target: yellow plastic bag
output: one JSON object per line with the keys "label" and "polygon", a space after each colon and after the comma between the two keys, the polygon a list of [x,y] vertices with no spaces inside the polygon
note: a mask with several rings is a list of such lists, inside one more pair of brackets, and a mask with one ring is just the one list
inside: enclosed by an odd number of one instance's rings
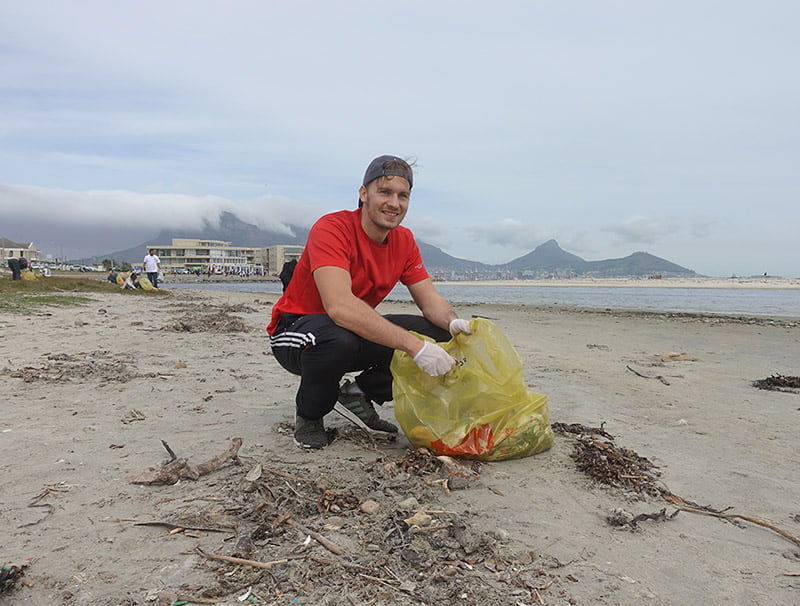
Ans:
{"label": "yellow plastic bag", "polygon": [[426,447],[438,454],[485,460],[500,460],[525,457],[548,449],[554,444],[546,396],[527,390],[523,376],[521,358],[500,329],[491,321],[479,318],[471,320],[472,336],[462,333],[447,343],[439,344],[460,363],[452,370],[442,377],[431,377],[419,369],[408,354],[396,350],[391,363],[396,418],[414,447]]}

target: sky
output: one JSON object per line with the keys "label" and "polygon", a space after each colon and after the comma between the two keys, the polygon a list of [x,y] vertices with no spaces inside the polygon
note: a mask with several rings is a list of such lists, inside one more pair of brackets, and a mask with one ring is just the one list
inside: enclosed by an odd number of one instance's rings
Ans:
{"label": "sky", "polygon": [[195,227],[227,210],[260,227],[290,232],[288,225],[308,226],[324,213],[355,206],[363,173],[372,158],[387,153],[417,160],[407,225],[421,239],[457,257],[493,264],[507,263],[552,238],[564,249],[588,260],[618,258],[643,250],[708,276],[800,275],[800,35],[800,3],[795,0],[545,1],[407,0],[399,4],[369,1],[173,0],[74,0],[69,2],[0,0],[0,237],[34,244],[46,254],[76,258],[122,250],[150,240],[166,227]]}

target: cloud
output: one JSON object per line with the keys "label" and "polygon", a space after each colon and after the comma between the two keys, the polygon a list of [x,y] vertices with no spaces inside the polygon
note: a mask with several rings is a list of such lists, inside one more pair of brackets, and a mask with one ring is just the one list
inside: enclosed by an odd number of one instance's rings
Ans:
{"label": "cloud", "polygon": [[32,186],[0,185],[0,214],[3,218],[3,231],[0,236],[28,240],[33,237],[41,248],[54,255],[70,257],[86,257],[124,249],[156,236],[163,229],[201,229],[207,224],[217,227],[221,212],[230,211],[243,221],[251,223],[265,230],[294,235],[293,226],[308,227],[325,211],[319,207],[303,203],[287,197],[267,195],[243,201],[235,201],[220,196],[173,193],[144,193],[121,190],[100,190],[82,191]]}
{"label": "cloud", "polygon": [[679,235],[688,235],[698,238],[704,238],[710,234],[714,225],[718,222],[714,217],[702,216],[681,218],[672,216],[664,217],[654,217],[634,216],[622,222],[603,226],[601,230],[615,234],[620,242],[627,244],[645,244],[652,245],[667,238]]}
{"label": "cloud", "polygon": [[404,225],[412,230],[416,239],[435,246],[442,249],[446,249],[452,246],[452,241],[449,236],[447,227],[441,220],[428,215],[415,215],[404,220]]}
{"label": "cloud", "polygon": [[468,227],[468,232],[477,240],[492,245],[497,245],[505,247],[525,250],[534,248],[550,237],[543,235],[542,230],[530,224],[509,218],[493,223]]}
{"label": "cloud", "polygon": [[291,234],[290,224],[307,227],[323,212],[320,208],[281,196],[264,196],[243,202],[235,201],[220,196],[171,193],[143,193],[120,190],[79,191],[32,186],[0,185],[0,209],[8,222],[31,217],[39,217],[68,226],[106,227],[112,224],[133,227],[162,227],[194,229],[202,228],[206,222],[216,226],[221,212],[230,210],[241,219],[265,229]]}

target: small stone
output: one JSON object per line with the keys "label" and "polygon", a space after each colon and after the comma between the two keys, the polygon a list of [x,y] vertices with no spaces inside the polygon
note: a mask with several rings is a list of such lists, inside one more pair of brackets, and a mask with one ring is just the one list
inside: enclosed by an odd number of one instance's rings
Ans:
{"label": "small stone", "polygon": [[380,509],[380,504],[373,500],[367,500],[360,504],[359,510],[369,515],[377,513]]}
{"label": "small stone", "polygon": [[414,497],[410,497],[403,500],[398,503],[398,508],[405,511],[409,511],[415,509],[419,507],[419,501]]}
{"label": "small stone", "polygon": [[403,521],[410,527],[416,525],[422,527],[430,525],[432,518],[430,515],[424,512],[416,512],[415,514],[408,518]]}
{"label": "small stone", "polygon": [[501,542],[508,542],[510,539],[510,534],[505,529],[497,528],[490,531],[489,530],[489,534],[497,540]]}

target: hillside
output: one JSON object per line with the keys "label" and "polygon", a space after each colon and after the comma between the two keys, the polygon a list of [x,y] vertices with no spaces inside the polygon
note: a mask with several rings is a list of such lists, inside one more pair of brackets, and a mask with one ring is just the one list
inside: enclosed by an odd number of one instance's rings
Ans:
{"label": "hillside", "polygon": [[[476,261],[453,257],[435,246],[418,240],[423,259],[432,276],[443,279],[513,277],[521,278],[560,275],[611,277],[662,275],[667,276],[680,276],[695,275],[694,271],[645,252],[636,252],[624,258],[590,261],[563,250],[553,238],[526,254],[501,265],[489,265]],[[264,247],[281,244],[304,244],[308,234],[308,229],[291,225],[294,235],[261,229],[254,225],[242,221],[230,212],[223,212],[220,217],[219,226],[213,226],[207,222],[205,228],[198,230],[175,230],[165,229],[152,239],[128,249],[80,260],[83,264],[94,264],[110,258],[118,262],[140,263],[149,245],[170,244],[173,238],[197,238],[232,242],[235,246]]]}
{"label": "hillside", "polygon": [[148,246],[157,246],[161,244],[170,244],[173,238],[196,238],[231,242],[234,246],[255,247],[264,247],[282,244],[292,244],[303,245],[307,239],[308,229],[295,226],[291,226],[295,236],[290,236],[283,232],[263,230],[254,225],[241,221],[231,212],[223,212],[220,216],[219,226],[213,226],[206,220],[204,229],[196,230],[164,229],[152,239],[128,249],[108,253],[79,261],[85,264],[101,263],[103,259],[113,259],[118,262],[141,263]]}
{"label": "hillside", "polygon": [[506,265],[510,269],[523,271],[528,270],[540,270],[544,271],[567,270],[582,272],[587,262],[581,258],[560,248],[555,240],[551,239],[525,255],[511,261]]}
{"label": "hillside", "polygon": [[654,275],[673,276],[695,275],[694,271],[645,252],[636,252],[626,257],[621,258],[593,261],[587,261],[578,256],[561,249],[557,242],[551,239],[538,247],[533,251],[508,263],[507,267],[521,273],[540,275],[550,273],[595,276],[595,277],[638,277]]}

